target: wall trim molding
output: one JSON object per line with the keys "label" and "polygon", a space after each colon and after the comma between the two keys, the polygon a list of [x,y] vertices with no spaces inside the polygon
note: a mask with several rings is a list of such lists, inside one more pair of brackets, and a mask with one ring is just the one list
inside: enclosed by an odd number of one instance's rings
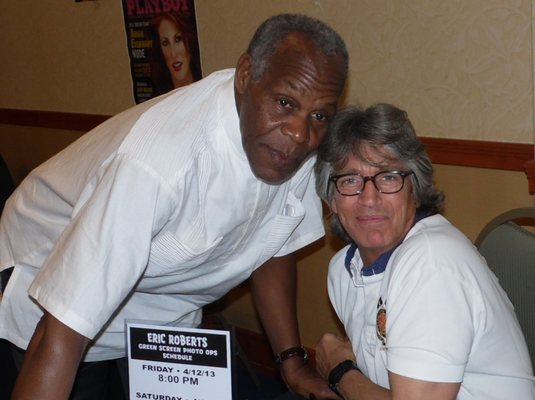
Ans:
{"label": "wall trim molding", "polygon": [[422,140],[425,145],[433,163],[451,165],[485,168],[518,171],[524,171],[526,163],[534,158],[534,145],[517,143],[484,141],[438,138],[422,137]]}
{"label": "wall trim molding", "polygon": [[529,184],[529,193],[531,194],[535,194],[535,159],[528,161],[525,165],[525,169]]}
{"label": "wall trim molding", "polygon": [[92,114],[73,113],[33,110],[12,109],[4,108],[0,108],[0,124],[27,126],[56,129],[82,131],[87,132],[106,120],[111,116]]}
{"label": "wall trim molding", "polygon": [[[524,171],[527,175],[531,194],[535,193],[535,158],[534,145],[530,144],[441,138],[421,137],[433,162],[434,163],[448,165],[485,168],[515,171]],[[104,115],[16,109],[0,108],[0,123],[5,124],[80,131],[88,131],[111,117]]]}

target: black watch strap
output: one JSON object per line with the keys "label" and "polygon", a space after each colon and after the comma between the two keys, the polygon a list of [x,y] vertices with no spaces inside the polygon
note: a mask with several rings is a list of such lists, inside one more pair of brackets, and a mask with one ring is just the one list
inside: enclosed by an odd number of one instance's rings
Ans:
{"label": "black watch strap", "polygon": [[278,366],[279,365],[290,357],[297,356],[303,359],[303,362],[306,364],[308,360],[308,356],[307,352],[304,347],[300,346],[298,347],[293,347],[285,350],[275,356],[275,362]]}
{"label": "black watch strap", "polygon": [[338,385],[340,381],[344,374],[351,370],[355,370],[362,373],[355,363],[351,360],[345,360],[333,368],[329,374],[328,378],[328,382],[329,388],[335,392],[338,396],[343,397],[338,390]]}

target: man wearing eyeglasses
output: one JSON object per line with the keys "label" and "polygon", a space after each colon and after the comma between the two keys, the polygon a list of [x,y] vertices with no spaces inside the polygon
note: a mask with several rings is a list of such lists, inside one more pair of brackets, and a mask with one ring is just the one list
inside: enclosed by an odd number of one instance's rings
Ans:
{"label": "man wearing eyeglasses", "polygon": [[339,113],[331,125],[326,139],[319,148],[316,167],[317,191],[333,212],[331,219],[333,231],[351,243],[334,256],[330,263],[328,288],[330,299],[346,330],[347,339],[326,333],[316,348],[317,368],[333,390],[344,399],[516,399],[535,399],[535,385],[527,347],[510,302],[482,258],[468,239],[440,215],[445,197],[434,187],[432,165],[405,112],[391,105],[379,104],[366,109],[348,108]]}

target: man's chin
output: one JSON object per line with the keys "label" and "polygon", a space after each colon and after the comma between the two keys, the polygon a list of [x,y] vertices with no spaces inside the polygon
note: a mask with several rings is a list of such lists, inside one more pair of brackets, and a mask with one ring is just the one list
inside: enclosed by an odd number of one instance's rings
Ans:
{"label": "man's chin", "polygon": [[257,169],[253,171],[254,175],[260,180],[267,184],[274,185],[280,185],[290,179],[294,174],[296,170],[288,171],[281,171],[269,169]]}

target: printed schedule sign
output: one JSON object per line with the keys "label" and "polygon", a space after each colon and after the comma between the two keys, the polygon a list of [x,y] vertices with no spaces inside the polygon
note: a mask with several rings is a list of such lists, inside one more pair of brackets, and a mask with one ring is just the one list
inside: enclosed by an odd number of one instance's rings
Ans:
{"label": "printed schedule sign", "polygon": [[230,339],[230,333],[226,331],[180,327],[178,328],[127,322],[127,348],[129,368],[129,381],[130,399],[187,400],[232,400],[232,385]]}

